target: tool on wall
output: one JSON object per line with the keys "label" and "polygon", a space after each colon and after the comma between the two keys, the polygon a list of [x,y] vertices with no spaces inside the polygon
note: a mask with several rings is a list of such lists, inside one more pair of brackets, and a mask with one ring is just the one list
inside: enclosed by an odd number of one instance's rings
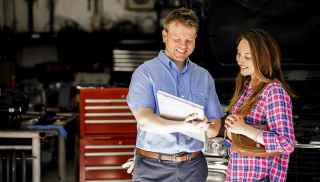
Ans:
{"label": "tool on wall", "polygon": [[25,0],[27,4],[28,16],[28,31],[29,33],[33,33],[34,31],[34,15],[33,8],[34,2],[37,0]]}
{"label": "tool on wall", "polygon": [[2,8],[0,18],[1,16],[3,21],[1,26],[6,27],[10,27],[10,29],[15,30],[16,30],[17,21],[16,12],[16,5],[15,7],[16,2],[12,0],[3,0],[2,3]]}
{"label": "tool on wall", "polygon": [[49,32],[52,34],[54,31],[54,22],[55,24],[54,19],[55,3],[55,0],[48,0],[49,17]]}
{"label": "tool on wall", "polygon": [[103,1],[99,0],[88,0],[87,9],[88,11],[92,11],[91,22],[91,30],[93,31],[101,28],[101,21],[103,14]]}
{"label": "tool on wall", "polygon": [[3,7],[2,11],[3,17],[3,24],[4,26],[8,24],[8,10],[9,4],[8,0],[3,0],[3,2],[1,3],[3,3],[2,7]]}

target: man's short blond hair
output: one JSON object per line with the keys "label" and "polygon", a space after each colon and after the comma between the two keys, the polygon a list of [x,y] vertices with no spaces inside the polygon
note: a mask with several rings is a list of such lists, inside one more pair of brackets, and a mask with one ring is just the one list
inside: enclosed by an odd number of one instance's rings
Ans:
{"label": "man's short blond hair", "polygon": [[187,26],[193,27],[196,28],[197,32],[199,29],[199,21],[197,16],[193,10],[186,8],[182,7],[182,8],[175,9],[170,12],[169,13],[165,19],[164,24],[164,29],[167,30],[167,27],[170,23],[175,21],[183,24]]}

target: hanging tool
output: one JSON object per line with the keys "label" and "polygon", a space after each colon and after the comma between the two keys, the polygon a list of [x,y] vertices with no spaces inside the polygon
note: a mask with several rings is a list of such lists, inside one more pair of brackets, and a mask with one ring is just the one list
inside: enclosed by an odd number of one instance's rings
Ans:
{"label": "hanging tool", "polygon": [[33,18],[34,20],[33,8],[34,2],[37,0],[25,0],[27,4],[28,14],[28,30],[30,34],[31,32],[31,35],[34,31],[34,23]]}

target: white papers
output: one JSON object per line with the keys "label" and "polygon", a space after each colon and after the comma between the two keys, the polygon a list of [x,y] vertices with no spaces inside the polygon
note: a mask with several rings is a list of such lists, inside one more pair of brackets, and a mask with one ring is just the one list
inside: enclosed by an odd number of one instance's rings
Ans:
{"label": "white papers", "polygon": [[[197,114],[199,119],[204,119],[204,107],[187,100],[180,98],[170,94],[163,91],[159,91],[156,93],[160,112],[160,116],[177,121],[184,121],[186,117],[193,113]],[[148,124],[144,125],[138,125],[139,129],[150,132],[154,133],[163,134],[174,133],[179,132],[183,134],[203,142],[205,142],[205,129],[202,128],[188,122],[182,122],[174,124],[167,125],[152,125],[152,121]]]}
{"label": "white papers", "polygon": [[175,125],[165,126],[159,126],[155,127],[154,125],[150,125],[140,126],[138,124],[139,129],[149,132],[159,134],[163,134],[174,133],[178,132],[198,140],[202,142],[205,142],[205,133],[206,131],[197,127],[190,123],[182,122],[180,123]]}
{"label": "white papers", "polygon": [[161,116],[170,119],[179,120],[183,121],[185,118],[191,114],[195,114],[194,113],[198,115],[199,119],[203,119],[204,117],[204,107],[202,106],[182,98],[180,98],[166,92],[160,90],[158,91],[157,92],[157,98],[159,107],[160,115]]}

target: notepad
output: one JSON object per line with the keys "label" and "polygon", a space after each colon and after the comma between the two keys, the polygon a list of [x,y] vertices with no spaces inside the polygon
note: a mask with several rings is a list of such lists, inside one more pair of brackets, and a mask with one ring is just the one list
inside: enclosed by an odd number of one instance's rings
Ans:
{"label": "notepad", "polygon": [[200,105],[182,98],[173,95],[163,91],[159,90],[156,95],[157,95],[158,104],[159,106],[160,116],[170,119],[175,120],[184,121],[185,118],[191,114],[195,113],[198,114],[200,120],[204,118],[204,107]]}

